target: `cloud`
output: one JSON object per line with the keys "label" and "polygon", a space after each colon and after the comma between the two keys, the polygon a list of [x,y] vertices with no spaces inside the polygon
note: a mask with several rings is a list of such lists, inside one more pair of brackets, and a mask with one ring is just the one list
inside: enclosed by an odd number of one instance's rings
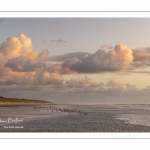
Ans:
{"label": "cloud", "polygon": [[5,62],[9,59],[11,59],[15,57],[17,57],[21,55],[27,56],[31,58],[33,60],[37,58],[38,54],[38,52],[33,49],[33,47],[31,39],[27,37],[23,34],[20,34],[18,38],[16,37],[11,37],[7,38],[6,42],[3,42],[0,47],[0,52],[5,58]]}
{"label": "cloud", "polygon": [[150,71],[146,70],[136,71],[137,70],[133,71],[129,71],[132,73],[137,73],[146,74],[150,75]]}
{"label": "cloud", "polygon": [[66,80],[65,82],[65,86],[69,87],[70,88],[74,88],[74,87],[78,88],[85,87],[98,87],[103,85],[103,83],[99,83],[95,82],[90,78],[86,76],[87,77],[81,78],[71,78],[70,80]]}
{"label": "cloud", "polygon": [[[64,77],[66,74],[89,73],[114,72],[112,71],[118,72],[123,70],[126,68],[127,71],[133,71],[138,68],[143,68],[149,67],[150,63],[149,58],[149,52],[148,48],[143,50],[133,50],[133,51],[122,44],[114,46],[114,50],[105,51],[104,49],[100,49],[93,54],[85,52],[79,52],[69,53],[62,55],[53,56],[49,57],[49,53],[48,50],[44,50],[40,53],[34,49],[31,39],[24,35],[25,34],[21,34],[17,37],[10,37],[6,39],[6,41],[1,44],[0,49],[0,95],[5,96],[35,99],[40,99],[63,103],[121,103],[135,103],[139,102],[144,103],[149,103],[150,91],[150,86],[140,90],[135,87],[135,85],[129,84],[124,84],[120,83],[115,80],[111,80],[106,83],[100,82],[96,82],[92,79],[88,77],[80,78],[73,78],[65,80]],[[109,45],[104,45],[100,48],[109,48]],[[57,64],[51,63],[49,62],[60,62]]]}
{"label": "cloud", "polygon": [[0,85],[15,85],[13,84],[18,85],[26,86],[29,85],[27,86],[38,85],[36,86],[45,85],[62,85],[64,81],[63,77],[60,74],[56,73],[51,73],[47,71],[40,68],[37,69],[33,72],[24,72],[24,74],[20,74],[20,73],[17,75],[11,76],[13,75],[8,75],[5,77],[4,75],[4,77],[0,79]]}
{"label": "cloud", "polygon": [[34,50],[31,39],[27,37],[23,34],[21,34],[17,37],[11,37],[7,38],[7,40],[1,44],[0,49],[0,75],[2,78],[0,81],[1,86],[2,85],[8,85],[12,84],[23,85],[21,84],[28,85],[34,85],[32,84],[41,85],[51,85],[62,84],[64,80],[62,76],[64,74],[69,74],[73,72],[68,68],[62,68],[60,64],[51,64],[46,62],[45,60],[48,56],[49,54],[48,50],[44,50],[40,53]]}
{"label": "cloud", "polygon": [[22,72],[26,72],[33,71],[37,68],[45,64],[41,63],[42,62],[33,62],[31,58],[26,56],[20,56],[18,57],[14,57],[16,58],[9,59],[5,65],[5,67],[7,67],[14,71]]}
{"label": "cloud", "polygon": [[[7,68],[11,69],[11,71],[18,72],[30,72],[34,71],[39,68],[42,68],[50,73],[57,73],[61,75],[67,74],[78,73],[98,73],[108,71],[120,71],[131,63],[133,58],[132,55],[132,51],[124,45],[119,45],[115,46],[114,50],[111,50],[107,52],[106,51],[101,49],[97,51],[93,54],[85,52],[79,52],[69,53],[62,55],[47,57],[50,55],[49,54],[48,50],[44,50],[40,53],[37,52],[39,51],[34,50],[31,39],[24,35],[25,34],[21,34],[17,37],[11,37],[7,38],[7,40],[1,44],[0,49],[1,64],[0,69],[1,71],[6,69],[8,70],[4,72],[10,72]],[[62,64],[52,64],[48,63],[48,61],[57,62],[62,62]],[[61,40],[53,40],[56,42],[66,42],[64,41],[60,39]]]}
{"label": "cloud", "polygon": [[[114,47],[114,50],[105,51],[104,49],[100,49],[93,54],[85,52],[79,52],[69,53],[62,55],[53,56],[49,57],[49,53],[48,50],[44,50],[40,53],[34,49],[31,39],[24,35],[25,34],[21,34],[17,37],[9,37],[6,41],[1,44],[0,49],[0,77],[1,75],[0,84],[3,85],[9,85],[13,84],[20,85],[30,85],[54,86],[58,88],[70,89],[75,88],[97,88],[101,89],[105,91],[107,89],[112,87],[121,89],[127,89],[127,85],[118,83],[115,81],[110,81],[106,84],[102,83],[98,83],[87,77],[83,78],[79,78],[68,80],[64,80],[64,75],[68,74],[87,73],[98,73],[110,71],[110,72],[117,71],[117,72],[121,71],[125,68],[127,68],[127,71],[133,71],[137,68],[150,66],[149,62],[143,62],[137,61],[133,62],[132,50],[121,44]],[[57,64],[51,64],[50,61],[55,62],[60,62]],[[132,87],[130,84],[130,88]]]}
{"label": "cloud", "polygon": [[135,61],[137,62],[133,62],[130,64],[136,68],[143,68],[150,67],[150,62],[146,61],[147,62],[143,61],[145,62]]}
{"label": "cloud", "polygon": [[114,80],[109,80],[111,81],[107,82],[106,86],[111,87],[118,87],[125,88],[126,86],[125,85]]}
{"label": "cloud", "polygon": [[[115,85],[107,87],[106,86],[92,87],[87,85],[89,84],[82,83],[83,81],[84,83],[86,79],[81,79],[78,81],[78,79],[75,79],[75,83],[81,84],[81,85],[85,85],[83,89],[83,86],[69,87],[65,88],[63,85],[62,88],[57,88],[62,86],[61,85],[57,86],[57,85],[52,86],[42,85],[20,86],[22,85],[4,85],[0,86],[0,94],[1,96],[14,97],[22,98],[35,99],[39,99],[51,101],[57,103],[82,104],[91,104],[110,103],[108,104],[115,103],[124,104],[135,103],[135,104],[139,103],[143,104],[145,103],[149,103],[150,90],[150,86],[140,90],[129,84],[125,84],[126,88],[121,87]],[[89,81],[86,82],[89,83]]]}
{"label": "cloud", "polygon": [[142,61],[140,62],[150,61],[150,50],[133,50],[133,53],[134,61]]}
{"label": "cloud", "polygon": [[38,55],[38,59],[42,60],[46,58],[47,56],[48,58],[49,52],[46,48],[45,50],[44,50],[40,53]]}
{"label": "cloud", "polygon": [[[28,72],[33,71],[38,68],[45,67],[46,63],[42,61],[49,55],[49,54],[48,50],[44,50],[40,53],[34,50],[31,39],[24,35],[25,34],[21,34],[17,37],[11,37],[7,38],[7,40],[1,44],[0,49],[0,72],[1,72],[0,74],[2,74],[2,71],[9,74],[12,71],[19,72]],[[11,68],[11,71],[10,70]]]}
{"label": "cloud", "polygon": [[132,50],[128,48],[124,45],[116,45],[114,49],[115,50],[111,50],[107,53],[105,50],[101,50],[101,49],[97,51],[93,54],[91,54],[87,55],[80,60],[79,59],[75,57],[71,59],[66,60],[62,65],[62,67],[66,68],[65,67],[80,73],[97,73],[107,71],[119,71],[130,64],[132,62],[133,58],[132,54]]}
{"label": "cloud", "polygon": [[[140,49],[142,50],[132,50],[133,52],[133,58],[134,58],[132,63],[127,67],[127,70],[130,71],[138,69],[144,69],[150,67],[150,48],[148,47],[144,48]],[[144,71],[140,72],[142,73],[146,72]]]}
{"label": "cloud", "polygon": [[74,57],[78,58],[79,60],[84,59],[82,58],[89,54],[88,52],[74,52],[72,53],[68,53],[61,55],[51,56],[46,59],[46,61],[59,62],[63,62],[67,60],[68,59],[70,59]]}
{"label": "cloud", "polygon": [[[83,52],[76,52],[72,53],[68,53],[63,55],[59,55],[47,57],[46,61],[55,62],[62,62],[62,69],[59,70],[67,69],[68,68],[70,70],[70,74],[72,69],[73,72],[72,73],[75,73],[75,72],[76,71],[76,72],[81,73],[82,71],[79,72],[77,71],[75,69],[73,70],[72,68],[68,67],[67,67],[70,63],[70,66],[73,61],[81,62],[85,56],[86,59],[87,56],[91,56],[92,55],[91,53]],[[149,56],[146,54],[150,53],[148,50],[148,48],[146,48],[146,50],[142,51],[144,50],[133,50],[133,55],[132,53],[133,59],[133,60],[130,64],[126,65],[124,72],[123,71],[122,69],[121,72],[125,73],[126,71],[129,72],[133,71],[139,68],[142,69],[142,68],[146,68],[150,66],[150,63],[146,60],[149,60]],[[115,71],[110,69],[108,69],[106,70],[109,71]],[[90,71],[86,71],[86,73],[91,73]],[[140,53],[140,54],[145,54],[143,55],[139,55],[141,56],[137,55]],[[104,71],[100,71],[98,72],[102,72]],[[108,54],[110,52],[109,50]],[[105,52],[106,54],[108,53],[106,52]],[[67,64],[64,63],[68,62],[67,63]],[[120,70],[116,71],[119,72],[119,71]],[[98,50],[101,51],[103,50]],[[83,70],[82,68],[81,70]]]}
{"label": "cloud", "polygon": [[76,73],[68,68],[64,68],[60,65],[62,64],[50,64],[46,66],[45,69],[47,71],[51,73],[57,73],[63,75],[67,74],[71,74]]}
{"label": "cloud", "polygon": [[67,41],[60,39],[58,40],[51,40],[51,42],[55,42],[62,43],[67,43]]}
{"label": "cloud", "polygon": [[109,44],[103,44],[103,46],[102,44],[100,48],[103,49],[113,49],[113,45]]}
{"label": "cloud", "polygon": [[61,74],[64,74],[69,73],[69,69],[64,69],[62,70],[61,66],[56,64],[50,64],[43,61],[48,57],[49,53],[48,50],[44,50],[40,53],[34,50],[31,39],[27,37],[23,34],[21,34],[17,37],[11,37],[7,38],[7,40],[1,44],[0,49],[0,77],[1,75],[0,84],[3,85],[14,85],[12,84],[25,86],[38,85],[58,85],[62,84],[64,80]]}
{"label": "cloud", "polygon": [[131,89],[129,90],[133,89],[136,89],[136,86],[135,85],[127,84],[123,84],[114,80],[112,80],[108,81],[105,85],[107,87],[115,87],[125,89]]}
{"label": "cloud", "polygon": [[0,71],[2,71],[4,67],[4,57],[0,52]]}
{"label": "cloud", "polygon": [[32,85],[33,77],[34,76],[30,73],[24,73],[26,74],[19,76],[21,75],[15,76],[9,76],[5,77],[7,78],[3,77],[3,80],[0,80],[0,85],[15,85],[28,86]]}
{"label": "cloud", "polygon": [[56,73],[50,73],[46,71],[40,70],[38,70],[34,75],[33,84],[38,85],[56,85],[63,84],[64,80],[62,76],[60,74]]}

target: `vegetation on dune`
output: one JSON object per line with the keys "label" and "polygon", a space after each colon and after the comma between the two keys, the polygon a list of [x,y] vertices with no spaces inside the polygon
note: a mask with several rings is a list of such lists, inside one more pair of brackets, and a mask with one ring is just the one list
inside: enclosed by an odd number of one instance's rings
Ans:
{"label": "vegetation on dune", "polygon": [[50,102],[42,100],[29,100],[25,99],[11,98],[7,98],[0,96],[0,103],[53,103],[51,102]]}

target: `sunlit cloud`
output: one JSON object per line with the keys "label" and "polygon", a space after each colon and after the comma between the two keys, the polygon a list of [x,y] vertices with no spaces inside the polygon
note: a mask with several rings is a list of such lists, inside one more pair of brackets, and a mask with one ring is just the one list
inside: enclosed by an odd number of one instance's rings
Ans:
{"label": "sunlit cloud", "polygon": [[111,50],[107,53],[105,50],[101,50],[101,49],[97,51],[93,54],[86,55],[82,60],[79,60],[79,59],[75,57],[71,59],[66,60],[62,65],[63,67],[67,67],[72,70],[79,72],[88,73],[97,73],[107,71],[118,71],[122,69],[123,69],[123,67],[127,66],[132,62],[133,58],[132,53],[133,53],[131,49],[128,48],[124,45],[116,45],[114,49],[115,50]]}
{"label": "sunlit cloud", "polygon": [[[91,78],[87,76],[83,78],[78,77],[78,78],[65,79],[64,76],[66,75],[87,73],[85,74],[98,73],[109,72],[114,73],[139,71],[135,69],[149,67],[150,63],[143,58],[139,60],[139,50],[138,53],[122,44],[115,46],[113,50],[106,51],[105,48],[109,48],[109,46],[103,45],[104,49],[99,49],[94,53],[82,52],[78,52],[68,53],[61,55],[50,56],[50,52],[46,49],[40,52],[34,49],[32,42],[32,40],[23,34],[21,34],[17,37],[8,37],[5,42],[2,43],[0,47],[0,85],[3,86],[7,85],[28,86],[43,86],[43,88],[47,86],[55,89],[62,90],[71,91],[76,91],[81,90],[83,93],[91,90],[97,93],[109,91],[110,92],[118,91],[137,90],[136,86],[129,84],[123,84],[118,82],[114,80],[111,80],[106,83],[100,82],[96,82]],[[140,52],[140,56],[145,57],[146,55]],[[148,51],[145,50],[147,54]],[[58,42],[62,42],[62,40]]]}

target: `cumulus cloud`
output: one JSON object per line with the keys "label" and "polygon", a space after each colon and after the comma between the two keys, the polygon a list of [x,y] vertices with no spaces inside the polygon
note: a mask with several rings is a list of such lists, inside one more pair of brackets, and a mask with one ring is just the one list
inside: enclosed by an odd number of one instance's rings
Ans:
{"label": "cumulus cloud", "polygon": [[0,70],[2,75],[2,71],[6,73],[10,72],[9,68],[10,69],[13,71],[18,72],[25,72],[34,71],[36,68],[45,67],[46,64],[43,61],[49,54],[48,50],[44,50],[40,53],[37,52],[39,51],[34,50],[31,39],[24,35],[25,34],[21,34],[17,37],[11,37],[7,38],[7,40],[1,44],[0,49]]}
{"label": "cumulus cloud", "polygon": [[[124,52],[122,51],[116,53],[117,49],[116,50],[117,45],[114,49],[115,50],[109,50],[111,51],[107,52],[103,49],[105,49],[112,45],[102,45],[101,48],[103,48],[99,50],[93,54],[86,52],[78,52],[68,53],[61,55],[52,56],[48,57],[47,58],[45,61],[56,62],[62,62],[62,67],[64,68],[68,68],[73,71],[75,71],[81,73],[91,73],[95,72],[112,71],[119,71],[125,67],[126,67],[126,71],[130,70],[128,71],[134,70],[138,68],[144,68],[149,66],[150,54],[150,52],[148,48],[146,48],[143,50],[130,50],[130,49],[126,47],[129,51]],[[77,61],[76,64],[75,64],[71,62]],[[115,51],[116,55],[112,55]],[[98,59],[98,56],[102,56],[100,57]],[[93,70],[91,69],[90,71],[90,68],[93,68]],[[79,64],[81,65],[79,68]],[[118,45],[121,46],[122,44]],[[89,65],[89,68],[86,68],[88,67]],[[120,62],[119,60],[120,57]],[[84,67],[85,66],[86,64],[86,67]]]}
{"label": "cumulus cloud", "polygon": [[5,65],[5,67],[7,67],[14,71],[25,72],[33,71],[37,68],[44,65],[43,63],[39,62],[33,62],[31,58],[26,56],[20,56],[18,57],[14,57],[16,58],[9,59]]}
{"label": "cumulus cloud", "polygon": [[[140,50],[132,50],[133,52],[133,59],[134,57],[133,61],[127,68],[128,71],[134,71],[135,73],[135,70],[140,69],[145,69],[150,67],[150,49],[149,47],[145,47],[147,48],[144,48]],[[146,71],[143,71],[140,73],[144,73]],[[136,72],[138,73],[137,70]]]}
{"label": "cumulus cloud", "polygon": [[44,68],[42,68],[51,73],[57,73],[63,75],[68,74],[72,74],[76,73],[68,68],[62,68],[61,64],[50,64],[48,65]]}
{"label": "cumulus cloud", "polygon": [[101,49],[97,51],[93,54],[86,55],[82,60],[79,60],[79,59],[75,57],[71,59],[66,60],[62,65],[62,67],[67,67],[72,70],[79,72],[86,73],[95,73],[107,71],[118,71],[129,65],[132,62],[133,58],[132,54],[132,50],[128,48],[124,45],[116,45],[114,49],[115,50],[111,50],[107,53],[105,50],[101,50]]}
{"label": "cumulus cloud", "polygon": [[[104,49],[108,49],[112,46],[108,45],[102,45],[100,50],[97,51],[93,54],[85,52],[80,52],[68,53],[63,55],[53,56],[49,57],[49,53],[48,50],[44,50],[40,53],[34,49],[31,39],[22,34],[17,37],[9,37],[6,41],[1,44],[0,49],[0,91],[0,95],[4,96],[17,97],[31,98],[36,99],[42,99],[59,102],[56,100],[60,100],[60,102],[77,103],[82,101],[83,103],[87,102],[91,103],[96,102],[96,103],[100,102],[104,103],[113,102],[122,103],[133,102],[133,98],[137,102],[148,102],[150,94],[150,88],[148,87],[141,90],[137,89],[135,85],[129,84],[124,84],[120,83],[115,80],[111,80],[106,83],[100,82],[96,82],[92,79],[88,77],[80,78],[73,78],[65,80],[63,76],[67,74],[84,73],[96,73],[105,72],[122,71],[125,67],[129,72],[137,68],[141,68],[150,66],[149,56],[150,52],[149,52],[148,48],[144,50],[133,50],[133,51],[122,44],[114,46],[114,50],[105,51]],[[59,62],[58,64],[50,63],[51,62]],[[63,40],[58,41],[62,42]]]}
{"label": "cumulus cloud", "polygon": [[62,68],[60,64],[52,64],[46,63],[45,59],[47,58],[49,54],[48,50],[44,50],[40,53],[34,50],[31,39],[27,37],[23,34],[21,34],[17,37],[11,37],[7,38],[7,40],[1,44],[0,49],[0,76],[2,76],[0,83],[2,85],[8,85],[12,84],[23,85],[52,85],[62,84],[64,80],[62,76],[64,74],[69,74],[73,72],[68,68]]}
{"label": "cumulus cloud", "polygon": [[[114,47],[114,49],[107,52],[103,49],[98,50],[93,54],[85,52],[79,52],[69,53],[62,55],[48,57],[49,55],[48,50],[44,50],[40,53],[34,49],[31,39],[27,37],[23,34],[21,34],[17,37],[9,37],[6,41],[1,44],[0,49],[0,76],[3,76],[0,80],[0,85],[8,85],[12,84],[21,85],[53,85],[57,85],[64,88],[78,88],[82,87],[95,88],[109,87],[120,88],[127,88],[127,85],[120,84],[115,81],[111,81],[107,84],[94,82],[91,78],[86,77],[82,79],[80,78],[68,80],[64,80],[63,76],[67,74],[86,73],[97,73],[111,71],[120,71],[126,67],[130,66],[130,70],[135,70],[132,68],[140,68],[140,66],[149,66],[149,63],[145,62],[138,64],[138,61],[132,62],[133,58],[132,54],[132,50],[121,44]],[[57,62],[61,62],[57,64],[49,64],[50,61]]]}
{"label": "cumulus cloud", "polygon": [[[49,53],[48,50],[44,50],[40,53],[39,53],[35,50],[34,49],[31,39],[27,37],[23,34],[21,34],[17,37],[11,37],[7,38],[7,40],[1,44],[0,49],[1,65],[0,67],[1,71],[5,67],[17,72],[29,72],[34,71],[38,68],[43,68],[47,69],[48,72],[53,73],[63,74],[80,73],[95,73],[107,71],[119,71],[131,63],[133,59],[132,55],[132,51],[124,45],[119,45],[115,46],[114,50],[110,50],[109,52],[105,52],[107,51],[101,49],[95,52],[95,54],[91,54],[86,52],[79,52],[69,53],[62,55],[48,57]],[[62,64],[50,64],[46,62],[48,61],[58,62],[62,62]],[[64,42],[63,40],[59,40],[59,42]]]}
{"label": "cumulus cloud", "polygon": [[28,86],[37,85],[37,86],[44,85],[42,86],[47,85],[51,85],[49,86],[58,85],[62,85],[64,81],[63,77],[60,74],[56,73],[51,73],[42,69],[38,68],[36,71],[32,72],[23,72],[25,73],[21,75],[21,74],[16,75],[12,76],[13,75],[8,76],[7,74],[6,78],[4,75],[4,77],[0,79],[0,85],[21,85],[23,86],[30,85]]}
{"label": "cumulus cloud", "polygon": [[64,79],[63,78],[60,74],[56,73],[50,73],[46,71],[44,71],[44,72],[40,70],[38,71],[34,74],[33,84],[38,85],[54,85],[63,84]]}
{"label": "cumulus cloud", "polygon": [[33,47],[31,39],[27,37],[23,34],[20,34],[18,38],[16,37],[11,37],[7,38],[6,42],[3,42],[0,47],[0,52],[5,58],[5,62],[9,59],[11,59],[15,57],[17,57],[21,55],[27,56],[31,58],[33,60],[37,58],[38,56],[38,52],[33,49]]}

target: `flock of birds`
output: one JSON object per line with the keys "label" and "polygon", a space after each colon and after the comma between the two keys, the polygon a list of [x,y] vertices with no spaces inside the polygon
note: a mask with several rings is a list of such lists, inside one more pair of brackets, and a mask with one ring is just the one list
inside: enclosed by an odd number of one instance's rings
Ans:
{"label": "flock of birds", "polygon": [[84,114],[82,115],[87,115],[87,112],[82,112],[75,109],[59,108],[58,108],[55,106],[43,107],[39,106],[41,107],[35,106],[34,105],[33,109],[44,109],[48,111],[49,110],[53,111],[52,112],[56,111],[54,112],[64,112],[73,113],[77,113],[81,115]]}

